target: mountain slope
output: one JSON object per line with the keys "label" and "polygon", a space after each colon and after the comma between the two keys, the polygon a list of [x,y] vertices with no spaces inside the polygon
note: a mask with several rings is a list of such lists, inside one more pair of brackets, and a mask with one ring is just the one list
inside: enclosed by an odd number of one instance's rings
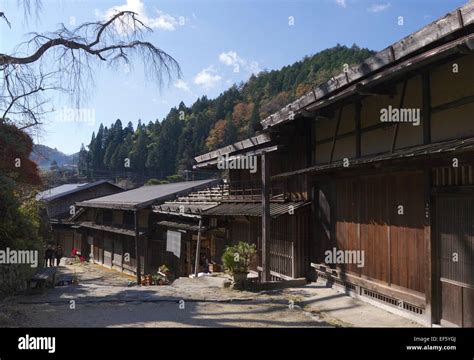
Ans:
{"label": "mountain slope", "polygon": [[59,167],[67,165],[77,164],[78,154],[67,155],[56,149],[43,145],[35,144],[33,146],[33,150],[30,156],[30,159],[37,163],[38,167],[43,168],[49,168],[52,161],[56,161]]}
{"label": "mountain slope", "polygon": [[[352,65],[360,62],[375,52],[354,45],[350,47],[338,45],[320,52],[278,70],[264,71],[250,77],[248,81],[231,87],[216,98],[211,100],[204,95],[188,108],[182,101],[178,107],[174,107],[162,121],[149,122],[146,126],[140,122],[135,130],[130,122],[124,128],[121,120],[117,120],[109,128],[101,124],[97,134],[93,133],[92,138],[87,151],[84,146],[79,153],[78,166],[81,173],[90,177],[106,174],[118,175],[130,171],[143,178],[149,177],[162,178],[191,168],[194,156],[229,144],[252,135],[259,127],[261,119],[282,108],[292,101],[306,93],[313,87],[326,81],[332,76],[342,71],[344,64]],[[124,167],[126,159],[130,160],[130,168]]]}

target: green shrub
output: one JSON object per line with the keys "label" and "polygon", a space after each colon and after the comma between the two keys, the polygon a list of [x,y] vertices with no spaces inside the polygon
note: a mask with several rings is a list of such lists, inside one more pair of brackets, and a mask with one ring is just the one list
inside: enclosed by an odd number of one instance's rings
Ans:
{"label": "green shrub", "polygon": [[222,257],[224,268],[228,271],[233,274],[238,273],[248,273],[248,269],[250,264],[254,258],[256,254],[256,245],[243,242],[239,242],[237,245],[228,247],[226,248]]}

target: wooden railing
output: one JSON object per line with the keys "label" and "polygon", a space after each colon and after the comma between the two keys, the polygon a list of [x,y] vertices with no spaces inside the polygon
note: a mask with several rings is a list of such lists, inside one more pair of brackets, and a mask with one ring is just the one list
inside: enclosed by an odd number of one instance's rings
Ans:
{"label": "wooden railing", "polygon": [[[255,181],[248,181],[244,182],[236,181],[232,181],[224,186],[228,187],[226,193],[223,197],[223,201],[250,201],[261,202],[262,198],[262,192],[261,182]],[[286,197],[285,190],[283,186],[279,184],[272,184],[270,191],[270,199],[273,201],[284,201]]]}

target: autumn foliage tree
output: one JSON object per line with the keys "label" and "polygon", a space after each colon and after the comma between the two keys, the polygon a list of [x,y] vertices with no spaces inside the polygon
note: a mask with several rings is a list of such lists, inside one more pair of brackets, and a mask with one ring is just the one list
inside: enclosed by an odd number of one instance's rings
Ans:
{"label": "autumn foliage tree", "polygon": [[[49,108],[49,93],[67,94],[77,109],[92,83],[94,69],[104,64],[112,67],[136,61],[141,62],[148,78],[160,87],[165,80],[170,81],[175,74],[180,75],[179,65],[174,58],[154,44],[144,40],[144,35],[152,30],[141,21],[137,13],[130,11],[117,11],[109,18],[102,21],[84,23],[72,29],[62,24],[54,31],[46,33],[31,32],[27,41],[16,46],[12,53],[0,49],[0,249],[9,246],[14,248],[41,249],[43,239],[41,235],[40,206],[35,200],[32,186],[40,183],[36,164],[29,160],[33,147],[32,139],[26,132],[35,131],[44,120]],[[81,155],[82,164],[88,169],[97,170],[116,166],[123,154],[117,147],[122,145],[124,130],[119,122],[108,137],[103,127],[92,140],[89,148],[91,156],[83,151]],[[135,137],[134,145],[138,149],[136,166],[144,167],[147,135]],[[32,15],[31,8],[41,9],[41,0],[23,0],[26,18]],[[12,22],[5,10],[0,8],[0,25],[11,29]],[[112,145],[108,148],[102,146],[109,139]],[[4,289],[0,282],[0,296]],[[129,134],[128,140],[135,134]],[[0,266],[0,272],[6,270]],[[1,28],[2,32],[9,30]]]}
{"label": "autumn foliage tree", "polygon": [[[195,156],[245,138],[255,135],[256,131],[260,131],[262,119],[285,106],[343,69],[343,65],[356,63],[361,61],[372,54],[369,50],[339,45],[303,59],[291,65],[286,66],[279,70],[265,71],[251,75],[248,81],[231,87],[212,100],[203,95],[188,107],[183,102],[172,108],[164,118],[140,125],[140,131],[135,128],[132,140],[120,142],[121,153],[129,156],[146,152],[146,160],[143,166],[136,170],[141,177],[164,179],[168,176],[178,173],[183,175],[185,170],[192,169]],[[116,125],[112,124],[107,128],[105,123],[92,138],[87,153],[82,151],[82,159],[88,163],[81,166],[85,169],[104,171],[104,148],[112,154],[114,145],[111,134]],[[107,165],[105,170],[113,170]],[[144,159],[141,155],[135,158]],[[140,145],[146,143],[146,148]],[[141,135],[141,142],[137,142]]]}
{"label": "autumn foliage tree", "polygon": [[2,177],[6,178],[19,183],[36,185],[40,183],[37,167],[36,163],[30,160],[29,158],[33,148],[33,142],[30,136],[24,132],[18,129],[15,125],[7,124],[1,121],[0,122],[0,173]]}

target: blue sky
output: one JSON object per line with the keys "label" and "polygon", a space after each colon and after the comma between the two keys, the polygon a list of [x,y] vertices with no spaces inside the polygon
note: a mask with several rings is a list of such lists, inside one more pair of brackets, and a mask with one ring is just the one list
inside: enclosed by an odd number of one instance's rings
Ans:
{"label": "blue sky", "polygon": [[[145,77],[140,65],[115,69],[101,68],[94,72],[94,86],[88,91],[89,101],[80,103],[88,121],[65,122],[58,120],[58,111],[73,108],[73,104],[51,92],[51,107],[57,111],[49,115],[39,135],[35,136],[35,141],[69,153],[78,152],[81,143],[88,144],[93,131],[97,131],[100,123],[107,125],[120,118],[124,124],[131,120],[135,125],[139,118],[144,122],[161,119],[181,101],[190,106],[202,94],[213,98],[233,84],[248,79],[251,73],[266,69],[278,69],[338,43],[350,46],[354,44],[378,51],[463,4],[463,0],[291,0],[272,1],[266,0],[176,0],[172,1],[152,0],[43,0],[43,7],[37,18],[26,22],[16,0],[0,0],[0,11],[5,11],[12,25],[12,30],[0,21],[0,53],[11,53],[16,45],[27,38],[26,33],[33,31],[39,32],[55,30],[60,22],[72,28],[84,22],[101,20],[111,9],[126,8],[139,12],[140,16],[155,31],[145,38],[174,57],[181,65],[182,77],[160,87]],[[399,15],[403,17],[403,26],[398,25]]]}

